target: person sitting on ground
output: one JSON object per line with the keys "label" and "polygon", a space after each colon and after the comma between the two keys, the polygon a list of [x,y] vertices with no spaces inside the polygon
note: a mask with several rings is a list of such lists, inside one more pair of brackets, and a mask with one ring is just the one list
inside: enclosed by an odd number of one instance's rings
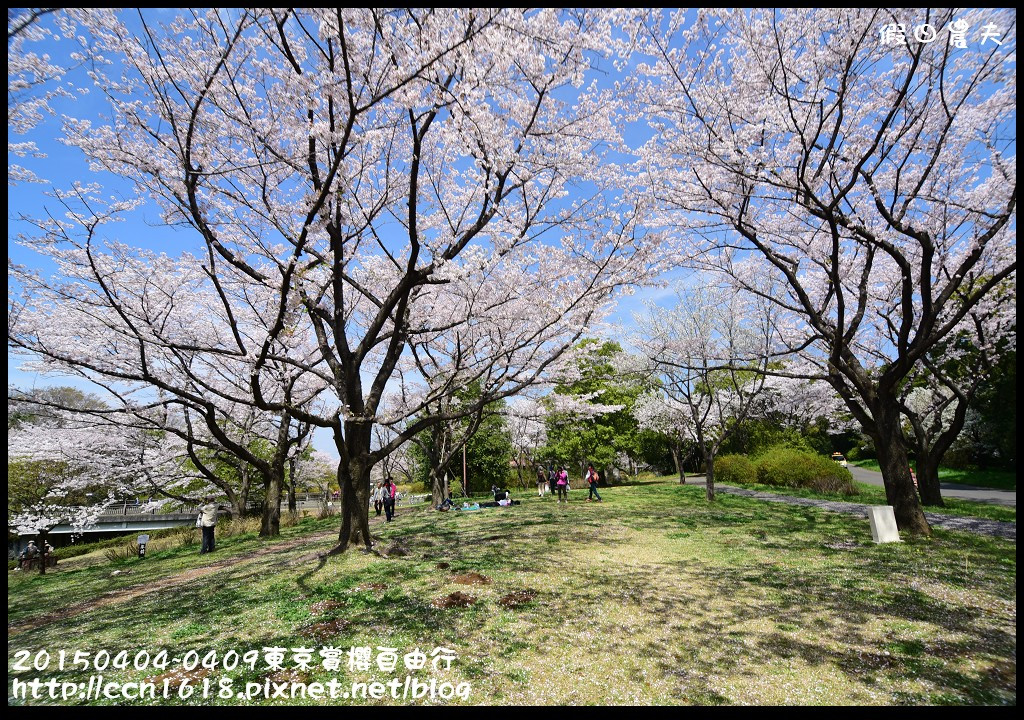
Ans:
{"label": "person sitting on ground", "polygon": [[34,541],[30,540],[25,548],[19,555],[19,564],[24,569],[30,568],[39,555],[39,550]]}
{"label": "person sitting on ground", "polygon": [[510,492],[506,489],[502,489],[495,485],[492,485],[491,492],[493,493],[495,501],[507,500],[510,499]]}

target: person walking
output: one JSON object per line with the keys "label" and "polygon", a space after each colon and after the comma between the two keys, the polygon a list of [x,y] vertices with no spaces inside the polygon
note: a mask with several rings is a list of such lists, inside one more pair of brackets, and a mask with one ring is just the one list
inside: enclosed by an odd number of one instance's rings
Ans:
{"label": "person walking", "polygon": [[548,467],[548,481],[550,492],[553,496],[555,495],[557,486],[557,481],[558,477],[553,465]]}
{"label": "person walking", "polygon": [[215,548],[215,528],[220,510],[221,510],[221,504],[215,502],[215,496],[211,494],[205,497],[205,503],[199,507],[199,513],[198,524],[201,528],[202,532],[202,542],[200,554],[204,554],[209,552],[213,552]]}
{"label": "person walking", "polygon": [[548,487],[548,479],[543,466],[537,466],[537,489],[539,497],[543,497]]}
{"label": "person walking", "polygon": [[390,476],[386,478],[383,490],[383,505],[387,522],[391,522],[395,513],[395,506],[397,487]]}
{"label": "person walking", "polygon": [[383,480],[378,483],[373,492],[372,497],[374,508],[377,516],[380,516],[384,506],[384,482]]}
{"label": "person walking", "polygon": [[602,500],[597,489],[599,478],[598,474],[591,463],[586,471],[585,478],[586,481],[589,485],[589,494],[587,500],[589,502],[596,496],[597,502],[602,502]]}
{"label": "person walking", "polygon": [[556,484],[558,493],[558,499],[559,503],[568,502],[568,474],[564,467],[560,467],[558,472]]}

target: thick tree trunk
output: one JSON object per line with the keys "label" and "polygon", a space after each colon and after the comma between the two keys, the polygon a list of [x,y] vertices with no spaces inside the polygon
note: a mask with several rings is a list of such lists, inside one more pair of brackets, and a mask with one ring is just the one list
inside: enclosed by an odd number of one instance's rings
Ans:
{"label": "thick tree trunk", "polygon": [[931,453],[923,452],[918,447],[917,454],[917,472],[918,490],[922,505],[944,507],[939,481],[938,470],[938,458]]}
{"label": "thick tree trunk", "polygon": [[259,537],[277,537],[280,533],[280,515],[283,474],[275,467],[268,475],[266,486],[266,493]]}
{"label": "thick tree trunk", "polygon": [[341,492],[341,524],[337,546],[330,551],[330,555],[343,554],[351,544],[362,545],[368,550],[373,546],[369,528],[370,467],[368,460],[370,452],[370,426],[366,423],[355,423],[347,422],[345,426],[344,439],[344,447],[338,450],[343,459],[338,468],[338,481]]}
{"label": "thick tree trunk", "polygon": [[715,499],[714,484],[714,470],[713,466],[714,456],[713,452],[705,452],[706,482],[706,496],[707,500],[712,501]]}
{"label": "thick tree trunk", "polygon": [[429,477],[432,496],[432,506],[437,507],[445,498],[445,487],[444,478],[446,473],[432,464],[429,473]]}
{"label": "thick tree trunk", "polygon": [[904,437],[900,427],[900,415],[894,404],[894,409],[890,412],[881,411],[875,413],[876,433],[871,436],[875,443],[886,492],[887,501],[893,508],[898,528],[902,531],[926,535],[930,535],[930,528],[924,516],[910,473],[910,469]]}

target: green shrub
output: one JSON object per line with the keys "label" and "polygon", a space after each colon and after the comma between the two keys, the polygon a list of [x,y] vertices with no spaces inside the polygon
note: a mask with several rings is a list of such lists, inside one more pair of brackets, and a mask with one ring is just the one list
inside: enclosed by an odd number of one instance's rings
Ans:
{"label": "green shrub", "polygon": [[431,492],[431,490],[425,482],[411,482],[402,484],[399,488],[400,491],[406,494],[421,494]]}
{"label": "green shrub", "polygon": [[836,492],[849,495],[855,494],[852,476],[848,469],[840,466],[827,457],[816,455],[785,447],[775,447],[766,452],[757,463],[756,471],[757,481],[763,484],[780,486],[809,488],[818,492]]}
{"label": "green shrub", "polygon": [[731,483],[753,483],[757,481],[757,473],[754,463],[745,455],[730,454],[719,457],[714,460],[714,475],[716,482]]}

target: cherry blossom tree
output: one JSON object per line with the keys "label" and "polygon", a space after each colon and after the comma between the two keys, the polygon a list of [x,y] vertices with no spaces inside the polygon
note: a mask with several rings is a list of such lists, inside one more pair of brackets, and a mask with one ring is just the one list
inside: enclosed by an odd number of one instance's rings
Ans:
{"label": "cherry blossom tree", "polygon": [[[325,385],[276,359],[263,365],[263,387],[286,409],[274,411],[257,409],[250,387],[254,370],[251,355],[268,332],[260,317],[268,294],[241,287],[225,274],[213,281],[198,259],[186,254],[176,260],[114,242],[104,246],[97,239],[124,204],[107,207],[87,189],[79,186],[70,195],[57,194],[71,220],[40,219],[37,233],[24,241],[59,264],[60,275],[48,279],[23,267],[10,266],[9,273],[19,288],[9,304],[9,346],[31,358],[25,367],[45,373],[78,376],[102,390],[112,407],[90,412],[94,416],[132,417],[137,428],[170,434],[183,440],[193,466],[212,484],[225,493],[237,514],[245,511],[252,472],[264,482],[265,496],[261,534],[268,537],[279,533],[280,503],[289,459],[309,432],[286,408],[310,404]],[[235,458],[241,485],[217,471],[210,461],[226,453]],[[301,355],[299,336],[283,334],[277,346]],[[167,487],[159,491],[185,501],[178,488],[173,495]]]}
{"label": "cherry blossom tree", "polygon": [[668,309],[650,306],[647,316],[635,316],[638,335],[633,341],[648,361],[650,370],[659,380],[664,397],[647,398],[641,416],[649,423],[667,410],[681,414],[671,425],[678,432],[686,432],[696,443],[704,460],[707,500],[714,500],[714,458],[735,427],[755,412],[765,387],[767,373],[779,345],[779,331],[775,321],[776,311],[763,296],[743,294],[732,289],[706,286],[680,290],[677,306]]}
{"label": "cherry blossom tree", "polygon": [[[887,496],[902,530],[929,533],[910,475],[900,413],[901,390],[919,364],[980,305],[1007,301],[995,289],[1015,281],[1015,14],[1011,11],[832,9],[805,8],[653,14],[637,27],[636,42],[647,58],[637,90],[656,134],[641,152],[652,190],[667,211],[661,220],[676,227],[689,244],[682,251],[692,266],[729,274],[737,284],[757,292],[754,281],[772,274],[786,289],[769,298],[799,322],[804,332],[792,342],[839,393],[878,450]],[[979,31],[959,48],[948,33],[952,22]],[[999,28],[998,43],[981,39],[982,25]]]}
{"label": "cherry blossom tree", "polygon": [[[543,403],[531,397],[520,396],[511,400],[505,409],[505,415],[510,436],[514,450],[520,484],[525,489],[536,478],[536,469],[540,464],[537,451],[547,443],[547,436],[545,419],[546,411]],[[524,469],[528,476],[524,478]]]}
{"label": "cherry blossom tree", "polygon": [[[657,257],[639,225],[640,207],[621,198],[621,167],[602,161],[608,149],[620,145],[619,102],[591,81],[593,65],[621,23],[621,12],[495,9],[376,10],[354,9],[224,9],[178,13],[162,25],[145,12],[89,11],[78,17],[79,56],[88,59],[93,92],[104,97],[108,119],[67,118],[62,141],[80,150],[95,169],[133,182],[140,196],[159,204],[163,223],[180,228],[203,248],[196,256],[210,320],[199,339],[156,343],[176,365],[234,362],[248,372],[247,398],[204,379],[186,394],[220,444],[232,445],[213,420],[218,396],[332,431],[340,458],[341,524],[336,552],[371,541],[367,517],[370,469],[420,431],[453,415],[428,409],[455,388],[479,381],[481,406],[529,386],[598,319],[618,289],[648,276]],[[51,221],[94,230],[97,210]],[[402,428],[377,448],[371,439],[376,424]],[[403,385],[404,402],[384,407],[384,397],[396,383]],[[151,363],[146,382],[182,399],[158,377]],[[309,404],[323,386],[330,394],[323,410]],[[133,252],[116,250],[105,259],[112,267]],[[309,391],[287,394],[290,380]],[[130,326],[135,316],[126,312],[116,323]],[[50,344],[43,335],[30,352]]]}
{"label": "cherry blossom tree", "polygon": [[293,485],[313,486],[317,488],[321,498],[321,510],[326,513],[331,506],[332,487],[336,477],[337,460],[319,450],[312,450],[299,456],[291,466],[292,480]]}
{"label": "cherry blossom tree", "polygon": [[696,439],[691,431],[693,427],[689,417],[689,408],[685,404],[666,394],[659,389],[653,389],[638,397],[631,412],[636,419],[640,428],[660,433],[669,439],[669,446],[679,477],[679,484],[686,484],[686,477],[684,465],[685,444]]}
{"label": "cherry blossom tree", "polygon": [[[69,67],[59,62],[48,53],[36,51],[42,43],[72,37],[74,24],[67,14],[61,13],[56,29],[43,24],[40,19],[55,12],[58,8],[10,8],[8,12],[8,119],[9,137],[8,146],[9,158],[46,157],[34,140],[15,142],[10,138],[31,133],[46,117],[55,114],[51,104],[56,97],[73,98],[69,85],[61,83]],[[42,182],[32,171],[9,159],[8,170],[8,184],[12,185],[22,182]]]}
{"label": "cherry blossom tree", "polygon": [[[960,435],[966,424],[969,412],[978,392],[994,375],[1002,355],[1015,347],[1015,309],[1001,302],[991,306],[991,314],[976,310],[968,314],[959,328],[922,359],[920,366],[910,376],[901,395],[901,409],[909,427],[908,439],[914,451],[917,469],[917,485],[922,505],[943,506],[938,469],[944,455]],[[1006,287],[1004,292],[1012,292],[1012,288]]]}
{"label": "cherry blossom tree", "polygon": [[[94,524],[108,501],[135,494],[153,484],[181,477],[183,450],[181,445],[113,423],[99,425],[68,414],[56,414],[41,423],[25,424],[8,432],[8,530],[21,535],[38,535],[38,548],[46,548],[46,533],[60,523],[70,524],[74,530],[82,531]],[[45,572],[45,562],[40,562],[40,572]]]}

